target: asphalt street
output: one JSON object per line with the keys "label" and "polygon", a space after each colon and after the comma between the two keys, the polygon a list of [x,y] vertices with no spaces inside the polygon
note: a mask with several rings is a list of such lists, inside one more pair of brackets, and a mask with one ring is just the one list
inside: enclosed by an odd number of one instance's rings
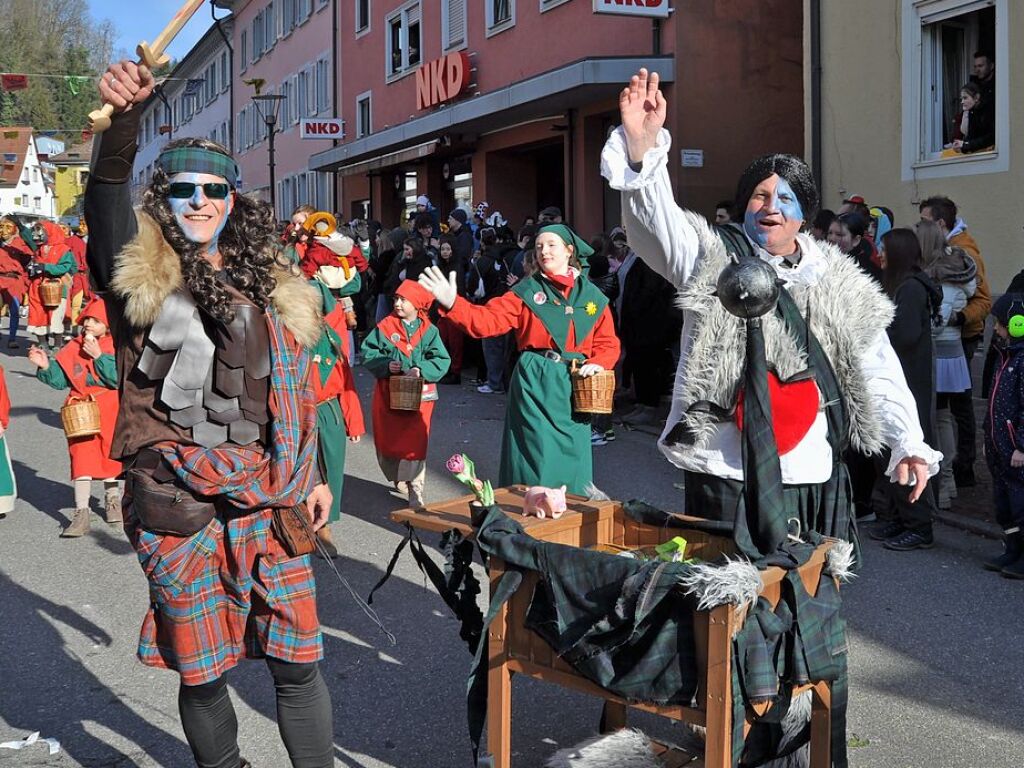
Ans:
{"label": "asphalt street", "polygon": [[[94,516],[91,534],[77,541],[57,538],[73,503],[67,455],[57,412],[64,396],[36,382],[25,357],[2,357],[13,407],[9,439],[21,495],[15,512],[0,524],[0,743],[37,732],[60,741],[60,753],[50,758],[39,744],[21,751],[0,749],[0,766],[189,766],[192,761],[177,718],[175,674],[142,666],[134,656],[140,622],[148,601],[146,582],[123,533]],[[1024,763],[1024,586],[981,570],[981,560],[996,551],[997,543],[940,525],[934,550],[899,554],[866,542],[866,564],[859,578],[844,590],[851,652],[850,755],[854,768],[1020,768]],[[321,562],[317,564],[319,609],[327,647],[323,670],[333,697],[337,765],[358,768],[470,766],[464,701],[470,657],[447,610],[406,554],[374,604],[398,643],[391,647]],[[377,467],[370,438],[350,449],[342,521],[332,529],[343,555],[338,567],[364,597],[380,576],[402,533],[387,515],[403,503],[391,495]],[[459,494],[461,488],[444,474],[444,461],[452,452],[465,451],[476,461],[480,477],[496,477],[504,397],[480,395],[467,386],[443,387],[434,422],[426,497],[433,502]],[[600,712],[598,701],[528,679],[513,685],[515,765],[540,767],[552,752],[595,734]],[[681,508],[680,477],[657,452],[652,434],[619,430],[616,442],[595,449],[596,482],[614,498],[642,498],[668,509]],[[243,753],[258,768],[289,766],[276,729],[271,679],[263,662],[248,661],[230,673]],[[650,733],[672,738],[672,724],[646,715],[630,720]],[[368,418],[370,377],[358,373]],[[100,487],[95,485],[94,509],[99,509]]]}

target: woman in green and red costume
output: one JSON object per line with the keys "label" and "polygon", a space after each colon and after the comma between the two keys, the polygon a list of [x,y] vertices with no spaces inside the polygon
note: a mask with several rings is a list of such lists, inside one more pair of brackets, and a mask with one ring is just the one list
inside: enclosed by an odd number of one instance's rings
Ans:
{"label": "woman in green and red costume", "polygon": [[324,329],[318,344],[312,349],[315,372],[310,377],[317,403],[318,453],[321,470],[331,491],[333,498],[326,525],[315,531],[328,554],[335,558],[339,553],[332,539],[329,524],[340,520],[347,442],[357,443],[365,432],[364,418],[349,360],[348,338],[350,333],[342,306],[334,291],[315,275],[310,281],[321,292],[324,312]]}
{"label": "woman in green and red costume", "polygon": [[[28,304],[27,324],[29,333],[34,335],[45,349],[56,348],[58,337],[63,335],[65,317],[67,313],[69,289],[73,277],[77,270],[75,258],[59,226],[51,221],[38,221],[31,230],[20,221],[16,220],[22,238],[33,252],[33,258],[28,267],[29,285],[27,296]],[[44,281],[58,279],[62,282],[62,299],[56,308],[44,307],[39,290]]]}
{"label": "woman in green and red costume", "polygon": [[486,338],[514,331],[521,354],[510,384],[499,481],[502,486],[517,483],[555,487],[565,484],[570,492],[584,494],[593,480],[590,420],[572,412],[570,366],[575,360],[584,378],[615,366],[620,350],[606,296],[584,277],[581,262],[594,251],[565,224],[550,224],[539,228],[535,247],[538,272],[521,280],[507,293],[477,307],[457,295],[457,286],[436,268],[428,269],[419,280],[436,298],[447,317],[471,337]]}

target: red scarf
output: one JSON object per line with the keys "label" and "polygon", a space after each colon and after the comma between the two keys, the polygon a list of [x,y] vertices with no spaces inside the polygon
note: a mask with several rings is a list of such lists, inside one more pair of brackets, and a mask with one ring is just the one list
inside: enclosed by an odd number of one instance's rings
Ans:
{"label": "red scarf", "polygon": [[377,327],[386,340],[392,344],[401,354],[411,361],[412,351],[416,348],[431,325],[430,321],[422,317],[420,327],[407,339],[407,333],[404,321],[392,314],[384,318]]}
{"label": "red scarf", "polygon": [[[95,368],[95,360],[83,351],[84,335],[74,339],[59,350],[54,359],[63,371],[68,379],[71,387],[72,394],[78,397],[84,397],[97,388],[105,389]],[[114,342],[110,333],[107,333],[97,339],[103,354],[115,354]],[[96,384],[92,385],[87,384],[87,378],[91,375]]]}

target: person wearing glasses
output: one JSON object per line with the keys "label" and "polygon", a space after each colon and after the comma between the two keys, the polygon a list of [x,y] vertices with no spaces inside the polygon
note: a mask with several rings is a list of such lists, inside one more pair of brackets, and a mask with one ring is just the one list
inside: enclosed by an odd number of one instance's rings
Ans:
{"label": "person wearing glasses", "polygon": [[131,210],[130,184],[141,106],[153,91],[154,79],[146,67],[126,61],[110,66],[99,82],[100,97],[115,109],[110,129],[99,135],[85,197],[85,211],[92,228],[86,256],[96,289],[105,297],[114,342],[121,403],[112,443],[112,457],[125,463],[124,527],[149,582],[150,601],[141,632],[138,655],[143,664],[175,670],[180,676],[178,703],[184,731],[198,766],[245,767],[237,741],[237,723],[226,683],[226,673],[244,657],[265,658],[275,683],[281,734],[293,765],[314,768],[333,766],[332,709],[328,691],[318,667],[323,648],[309,555],[293,557],[274,525],[274,509],[299,508],[315,530],[326,522],[332,499],[317,464],[316,398],[309,377],[323,326],[320,295],[281,251],[272,209],[265,203],[239,192],[236,162],[222,145],[200,138],[179,139],[164,146],[139,209]]}

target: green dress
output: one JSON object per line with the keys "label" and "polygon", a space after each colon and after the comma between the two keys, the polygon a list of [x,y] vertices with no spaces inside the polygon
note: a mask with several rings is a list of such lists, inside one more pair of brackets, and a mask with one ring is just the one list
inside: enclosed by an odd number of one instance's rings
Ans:
{"label": "green dress", "polygon": [[[583,353],[566,351],[570,317],[577,346],[586,339],[608,303],[607,298],[585,278],[578,278],[567,300],[545,280],[533,276],[518,283],[512,290],[550,333],[551,349],[562,355],[564,363],[524,350],[512,375],[509,390],[499,478],[500,486],[516,483],[554,487],[566,485],[568,492],[585,495],[593,479],[590,417],[573,412],[569,366],[572,359],[582,363],[587,359]],[[598,310],[592,315],[585,310],[590,303]],[[566,313],[566,306],[572,307],[572,315]]]}

